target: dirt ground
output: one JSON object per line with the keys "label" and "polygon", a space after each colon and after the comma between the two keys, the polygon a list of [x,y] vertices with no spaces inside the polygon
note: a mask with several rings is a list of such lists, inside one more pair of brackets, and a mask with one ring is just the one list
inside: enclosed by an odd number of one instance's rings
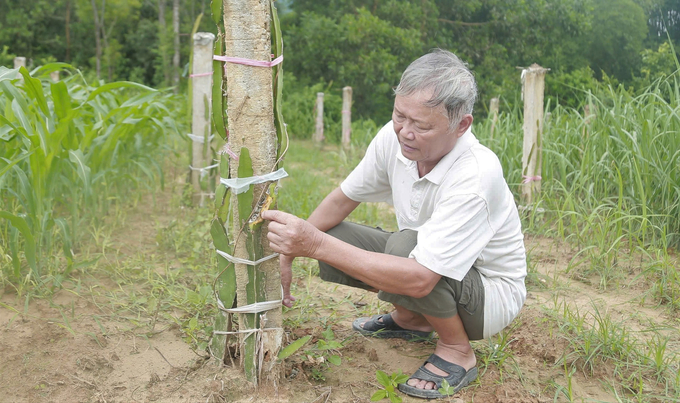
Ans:
{"label": "dirt ground", "polygon": [[[313,338],[306,348],[316,343],[329,322],[336,340],[344,341],[344,347],[336,351],[342,360],[339,366],[320,363],[301,351],[283,363],[284,376],[277,385],[255,391],[245,383],[238,368],[218,366],[201,351],[194,352],[186,342],[179,326],[166,321],[141,334],[129,328],[133,319],[114,315],[111,299],[104,298],[106,292],[122,288],[109,278],[78,273],[81,278],[73,286],[58,292],[51,298],[27,299],[9,286],[0,291],[0,402],[368,402],[372,394],[380,388],[375,375],[376,371],[413,373],[433,349],[432,343],[369,339],[352,333],[351,324],[357,315],[389,310],[372,295],[348,288],[324,283],[312,276],[295,278],[295,289],[309,293],[295,310],[288,310],[286,332],[287,342],[311,333]],[[565,370],[560,360],[568,351],[568,341],[550,319],[550,309],[559,301],[566,301],[583,313],[596,307],[633,328],[648,326],[652,322],[669,329],[669,346],[679,347],[678,319],[671,317],[663,308],[642,302],[640,289],[631,286],[605,292],[598,290],[596,280],[568,278],[564,273],[575,250],[549,239],[527,236],[526,243],[534,268],[526,306],[508,334],[507,345],[496,353],[498,341],[482,341],[475,344],[480,363],[480,380],[449,400],[453,402],[540,402],[567,401],[564,395],[556,392],[559,386],[567,387]],[[119,263],[124,257],[159,253],[154,237],[157,222],[169,219],[167,202],[151,207],[143,203],[128,213],[128,225],[116,231],[107,259]],[[592,375],[577,370],[570,379],[575,401],[612,402],[618,401],[603,381],[615,369],[603,362]],[[422,401],[402,395],[404,402]],[[139,316],[138,321],[150,320]]]}

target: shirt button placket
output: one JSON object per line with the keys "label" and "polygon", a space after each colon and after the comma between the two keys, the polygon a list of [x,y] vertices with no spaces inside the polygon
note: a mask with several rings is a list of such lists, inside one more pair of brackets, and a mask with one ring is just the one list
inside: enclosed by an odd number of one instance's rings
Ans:
{"label": "shirt button placket", "polygon": [[411,201],[411,215],[413,220],[417,219],[418,213],[421,205],[423,192],[422,191],[422,182],[418,181],[413,184],[412,188]]}

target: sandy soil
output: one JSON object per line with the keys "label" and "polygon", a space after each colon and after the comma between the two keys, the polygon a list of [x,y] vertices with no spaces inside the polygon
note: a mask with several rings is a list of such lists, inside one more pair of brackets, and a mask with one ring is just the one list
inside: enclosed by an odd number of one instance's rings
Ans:
{"label": "sandy soil", "polygon": [[[350,330],[353,319],[360,315],[387,311],[388,307],[378,302],[373,295],[348,288],[324,283],[315,277],[295,278],[298,295],[304,290],[310,294],[297,308],[286,312],[287,322],[296,324],[285,331],[289,342],[310,333],[313,337],[307,349],[320,338],[326,323],[330,323],[336,339],[345,343],[336,353],[342,357],[341,366],[329,365],[300,352],[283,363],[285,376],[277,385],[256,391],[244,383],[239,368],[219,367],[201,351],[194,352],[184,340],[179,326],[162,320],[149,331],[139,332],[132,324],[134,320],[148,321],[150,317],[128,318],[112,314],[111,300],[104,297],[107,290],[121,289],[112,279],[79,273],[77,287],[59,291],[50,299],[27,299],[8,286],[0,294],[0,402],[367,402],[379,386],[375,375],[376,371],[412,373],[433,350],[431,343],[411,343],[400,340],[375,340],[356,335]],[[635,329],[647,328],[652,323],[669,329],[670,347],[677,349],[680,342],[677,319],[668,315],[664,308],[641,302],[642,290],[633,285],[606,292],[598,290],[596,280],[572,278],[564,274],[570,259],[576,251],[550,239],[527,236],[526,243],[535,267],[526,305],[509,334],[504,363],[500,366],[497,360],[482,367],[480,380],[452,398],[451,402],[539,402],[568,401],[555,390],[567,384],[561,359],[568,352],[568,343],[550,319],[550,308],[558,301],[566,301],[583,314],[596,308]],[[128,225],[118,231],[106,259],[123,264],[126,257],[160,253],[154,239],[156,222],[168,219],[167,203],[152,207],[141,205],[129,213]],[[592,374],[577,370],[572,376],[572,388],[579,401],[617,402],[602,380],[611,375],[612,366],[601,362]],[[483,341],[475,344],[480,360],[491,357],[496,342]],[[401,395],[405,402],[422,401]]]}

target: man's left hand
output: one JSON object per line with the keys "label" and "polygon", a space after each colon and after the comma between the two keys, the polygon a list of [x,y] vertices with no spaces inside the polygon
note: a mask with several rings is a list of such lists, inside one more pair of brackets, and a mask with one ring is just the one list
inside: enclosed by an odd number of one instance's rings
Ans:
{"label": "man's left hand", "polygon": [[269,230],[267,237],[273,251],[292,257],[313,257],[320,246],[324,234],[310,223],[291,214],[276,210],[268,210],[261,213],[263,218],[270,221],[268,228]]}

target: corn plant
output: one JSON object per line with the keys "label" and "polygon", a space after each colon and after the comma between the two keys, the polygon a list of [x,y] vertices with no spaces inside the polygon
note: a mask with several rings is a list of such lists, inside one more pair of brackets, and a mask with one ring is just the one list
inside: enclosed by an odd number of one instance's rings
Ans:
{"label": "corn plant", "polygon": [[[42,284],[49,278],[56,287],[77,265],[78,243],[84,232],[81,228],[89,217],[100,219],[106,214],[111,203],[132,189],[163,181],[163,172],[160,163],[168,133],[177,132],[166,94],[133,82],[117,82],[90,86],[78,73],[61,82],[51,82],[47,77],[50,71],[71,67],[62,63],[55,63],[30,72],[24,68],[16,69],[0,68],[0,237],[12,264],[2,266],[2,276],[15,284]],[[60,245],[64,256],[55,253]],[[65,259],[65,266],[59,259]]]}

